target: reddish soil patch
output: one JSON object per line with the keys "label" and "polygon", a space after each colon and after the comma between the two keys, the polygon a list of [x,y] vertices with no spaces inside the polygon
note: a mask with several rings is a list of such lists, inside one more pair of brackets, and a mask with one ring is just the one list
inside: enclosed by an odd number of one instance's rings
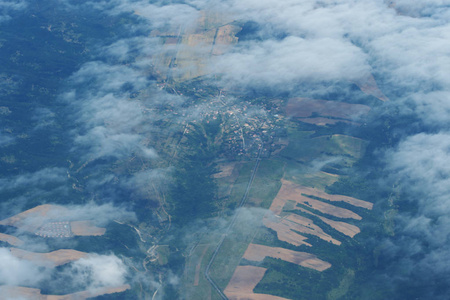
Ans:
{"label": "reddish soil patch", "polygon": [[284,241],[293,245],[298,246],[304,245],[308,246],[312,246],[312,245],[304,241],[308,238],[304,236],[297,233],[292,230],[292,223],[280,218],[281,219],[276,219],[270,220],[266,217],[263,221],[265,226],[273,230],[277,233],[277,237],[280,241]]}
{"label": "reddish soil patch", "polygon": [[329,225],[336,230],[348,236],[353,238],[356,234],[360,233],[360,229],[357,226],[350,224],[344,222],[331,220],[313,213],[305,209],[301,208],[298,208],[303,212],[308,213],[312,215],[317,217],[325,223]]}
{"label": "reddish soil patch", "polygon": [[23,212],[4,220],[0,221],[0,225],[4,225],[13,226],[25,230],[33,232],[43,225],[46,220],[50,218],[55,218],[63,214],[67,214],[68,210],[61,206],[51,205],[45,204],[47,205],[41,205],[28,210]]}
{"label": "reddish soil patch", "polygon": [[101,295],[117,293],[125,291],[131,288],[129,285],[118,286],[120,287],[99,288],[94,291],[84,291],[76,293],[64,295],[42,295],[39,289],[30,288],[14,286],[0,286],[0,299],[26,299],[49,300],[84,300],[89,298],[101,296]]}
{"label": "reddish soil patch", "polygon": [[70,223],[73,234],[77,236],[100,236],[105,234],[106,230],[106,228],[102,228],[94,226],[91,221],[75,221]]}
{"label": "reddish soil patch", "polygon": [[224,292],[227,297],[231,300],[288,300],[285,298],[263,294],[256,294],[252,291],[263,277],[267,269],[259,267],[249,266],[238,266],[235,271],[233,275]]}
{"label": "reddish soil patch", "polygon": [[1,233],[0,234],[0,241],[3,241],[8,243],[14,246],[19,246],[23,244],[24,242],[18,238],[14,236]]}
{"label": "reddish soil patch", "polygon": [[331,267],[330,263],[323,261],[319,259],[314,255],[309,253],[294,251],[282,248],[276,247],[272,247],[261,245],[251,243],[244,254],[243,258],[253,261],[263,261],[265,257],[269,257],[276,258],[309,268],[314,269],[318,271],[323,271]]}
{"label": "reddish soil patch", "polygon": [[212,55],[222,55],[229,50],[232,45],[236,43],[237,43],[238,39],[235,35],[239,32],[241,28],[237,26],[231,25],[226,25],[221,27],[217,30],[216,37],[214,47],[212,53]]}
{"label": "reddish soil patch", "polygon": [[375,97],[382,101],[387,101],[389,100],[383,93],[379,88],[373,76],[374,75],[370,75],[366,77],[361,79],[355,83],[361,90],[363,92],[367,94]]}

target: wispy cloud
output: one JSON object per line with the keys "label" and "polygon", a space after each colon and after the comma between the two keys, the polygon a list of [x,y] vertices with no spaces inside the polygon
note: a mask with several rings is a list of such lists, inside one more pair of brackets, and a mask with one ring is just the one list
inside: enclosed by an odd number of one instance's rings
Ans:
{"label": "wispy cloud", "polygon": [[0,3],[0,23],[7,21],[11,19],[11,14],[15,12],[24,10],[27,6],[27,1],[21,0],[1,0]]}

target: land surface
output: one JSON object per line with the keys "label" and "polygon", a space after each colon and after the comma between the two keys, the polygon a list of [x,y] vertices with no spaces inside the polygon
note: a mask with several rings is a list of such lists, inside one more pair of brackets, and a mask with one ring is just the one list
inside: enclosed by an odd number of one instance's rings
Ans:
{"label": "land surface", "polygon": [[250,244],[245,253],[244,254],[243,258],[252,261],[258,261],[260,262],[264,260],[264,258],[269,257],[279,259],[319,271],[323,271],[331,267],[331,264],[328,263],[317,258],[315,255],[304,252],[299,252],[277,247],[272,247],[261,245],[254,244]]}
{"label": "land surface", "polygon": [[57,266],[65,264],[88,256],[88,254],[86,253],[70,249],[62,249],[47,253],[40,253],[32,252],[16,248],[10,248],[11,254],[16,257],[22,259],[31,261],[37,265],[48,266]]}
{"label": "land surface", "polygon": [[244,299],[253,300],[285,300],[286,298],[279,297],[266,294],[257,294],[253,293],[253,290],[258,283],[263,277],[266,271],[265,268],[250,266],[238,266],[235,271],[229,283],[224,292],[229,299],[236,300],[246,300]]}
{"label": "land surface", "polygon": [[16,246],[21,246],[24,242],[18,238],[14,236],[6,234],[0,233],[0,241],[3,241],[8,243],[12,245],[18,247]]}
{"label": "land surface", "polygon": [[89,298],[96,297],[109,294],[119,293],[130,289],[130,285],[122,285],[124,286],[101,288],[99,288],[94,291],[83,291],[71,294],[63,295],[43,295],[39,289],[29,288],[24,287],[6,286],[0,286],[0,299],[3,300],[19,299],[36,300],[84,300]]}

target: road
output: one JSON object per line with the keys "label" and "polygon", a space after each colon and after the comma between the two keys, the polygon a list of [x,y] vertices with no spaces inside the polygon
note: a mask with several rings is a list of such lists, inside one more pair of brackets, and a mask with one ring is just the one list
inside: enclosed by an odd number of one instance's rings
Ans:
{"label": "road", "polygon": [[243,196],[238,206],[231,222],[227,228],[226,232],[222,236],[208,264],[205,270],[205,277],[212,286],[220,296],[223,300],[229,300],[226,296],[217,285],[211,277],[209,273],[210,268],[215,259],[216,256],[223,244],[224,240],[231,230],[234,225],[239,214],[239,210],[245,203],[247,199],[248,194],[254,179],[257,170],[261,160],[261,154],[263,149],[261,145],[259,150],[255,165],[252,171],[247,187]]}

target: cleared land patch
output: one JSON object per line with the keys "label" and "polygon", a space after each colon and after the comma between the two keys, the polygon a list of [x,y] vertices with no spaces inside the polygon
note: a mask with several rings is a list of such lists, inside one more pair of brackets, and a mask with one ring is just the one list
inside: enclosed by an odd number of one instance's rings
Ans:
{"label": "cleared land patch", "polygon": [[[34,233],[37,235],[44,237],[70,237],[74,235],[77,236],[97,236],[102,235],[106,232],[106,228],[97,227],[90,221],[67,221],[71,218],[71,214],[70,210],[62,206],[45,204],[47,205],[40,205],[11,217],[0,221],[0,225],[4,225],[11,226]],[[54,221],[56,220],[63,220],[61,221]]]}
{"label": "cleared land patch", "polygon": [[[344,202],[354,206],[364,208],[369,210],[373,207],[372,203],[351,197],[340,195],[331,195],[315,188],[305,187],[283,179],[281,179],[282,185],[270,208],[275,216],[271,217],[267,217],[263,220],[265,226],[275,231],[279,240],[284,241],[296,246],[304,245],[311,246],[307,241],[306,243],[307,238],[299,233],[314,235],[324,240],[340,246],[341,242],[335,239],[314,223],[311,219],[295,214],[282,212],[288,207],[291,209],[299,209],[302,213],[307,213],[316,217],[336,230],[352,238],[361,231],[357,226],[339,221],[331,220],[315,213],[303,207],[307,207],[322,213],[341,218],[351,218],[357,220],[362,220],[360,216],[350,210],[329,204],[322,201],[310,198],[306,195],[317,197],[329,201]],[[284,214],[283,218],[279,217]],[[304,206],[297,206],[300,204]]]}
{"label": "cleared land patch", "polygon": [[106,228],[97,227],[93,225],[91,221],[74,221],[70,223],[73,234],[77,236],[100,236],[106,233]]}
{"label": "cleared land patch", "polygon": [[332,122],[332,119],[325,118],[328,117],[350,121],[356,117],[367,114],[370,110],[369,106],[358,104],[351,104],[343,102],[331,101],[306,98],[290,98],[286,107],[286,114],[291,117],[302,118],[310,118],[315,115],[317,115]]}
{"label": "cleared land patch", "polygon": [[389,100],[383,93],[379,88],[377,84],[373,75],[370,74],[364,78],[361,79],[354,83],[361,89],[361,91],[367,94],[375,97],[382,101],[387,101]]}
{"label": "cleared land patch", "polygon": [[21,246],[24,242],[18,238],[14,236],[6,234],[0,233],[0,241],[3,241],[8,243],[14,246]]}
{"label": "cleared land patch", "polygon": [[297,208],[301,211],[312,215],[316,217],[336,230],[348,236],[353,238],[356,234],[360,233],[360,229],[357,226],[350,224],[344,222],[331,220],[322,216],[320,216],[302,208]]}
{"label": "cleared land patch", "polygon": [[322,239],[322,240],[330,242],[336,245],[340,245],[342,243],[341,242],[333,238],[328,234],[324,232],[321,228],[313,223],[313,221],[307,218],[295,214],[291,214],[285,218],[287,220],[294,223],[291,227],[292,229],[290,230],[295,230],[303,233],[308,234],[314,235]]}
{"label": "cleared land patch", "polygon": [[354,198],[338,195],[330,195],[322,191],[301,186],[286,180],[282,180],[282,186],[279,191],[270,208],[271,211],[275,214],[280,215],[287,201],[290,200],[294,201],[298,204],[301,204],[326,214],[341,218],[352,218],[357,220],[361,220],[360,216],[350,210],[339,207],[314,199],[301,195],[305,193],[320,195],[320,198],[331,201],[341,201],[361,207],[363,206],[372,208],[371,203]]}
{"label": "cleared land patch", "polygon": [[224,292],[227,297],[231,300],[288,300],[285,298],[264,294],[256,294],[252,291],[263,277],[267,269],[259,267],[249,266],[238,266],[235,271]]}
{"label": "cleared land patch", "polygon": [[158,75],[163,79],[171,77],[176,80],[183,81],[193,79],[207,74],[211,71],[207,64],[212,56],[216,56],[223,55],[239,41],[236,35],[241,29],[241,27],[231,24],[233,20],[228,18],[222,14],[209,11],[201,11],[200,16],[194,26],[187,27],[183,29],[179,28],[170,28],[165,32],[161,32],[156,30],[152,31],[151,36],[160,38],[163,50],[153,57]]}
{"label": "cleared land patch", "polygon": [[[298,190],[303,194],[309,195],[332,201],[340,201],[348,203],[354,206],[361,207],[369,210],[373,208],[373,204],[369,202],[358,199],[352,197],[341,195],[335,195],[326,193],[315,188],[307,187],[302,187]],[[283,183],[289,184],[289,182],[285,180],[282,180]]]}
{"label": "cleared land patch", "polygon": [[318,259],[315,255],[303,252],[294,251],[282,248],[276,247],[272,247],[261,245],[251,243],[244,254],[243,258],[253,261],[263,261],[265,257],[270,257],[286,261],[305,267],[317,270],[318,271],[323,271],[331,267],[331,264],[322,260]]}
{"label": "cleared land patch", "polygon": [[0,300],[20,299],[53,300],[84,300],[89,298],[96,297],[103,295],[123,292],[131,288],[129,284],[116,287],[99,288],[94,291],[84,291],[71,294],[63,295],[43,295],[39,289],[30,288],[14,286],[0,286]]}
{"label": "cleared land patch", "polygon": [[62,265],[85,257],[89,254],[86,253],[70,249],[63,249],[47,253],[42,253],[30,252],[25,250],[14,248],[10,248],[11,254],[18,258],[31,261],[38,265],[46,266],[50,264],[56,266]]}
{"label": "cleared land patch", "polygon": [[305,131],[300,131],[291,128],[289,131],[290,141],[289,145],[280,153],[282,156],[299,162],[308,163],[317,159],[331,156],[339,158],[339,162],[335,163],[346,168],[350,166],[363,156],[366,150],[367,142],[361,139],[350,136],[337,134],[321,136],[311,138],[313,132]]}

